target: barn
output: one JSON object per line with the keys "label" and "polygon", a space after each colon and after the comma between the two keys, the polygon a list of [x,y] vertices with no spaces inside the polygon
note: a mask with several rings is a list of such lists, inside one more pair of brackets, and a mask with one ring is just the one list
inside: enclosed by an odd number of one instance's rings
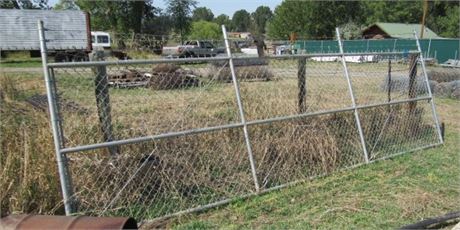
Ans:
{"label": "barn", "polygon": [[[366,28],[362,33],[362,37],[365,39],[389,39],[393,38],[402,39],[412,39],[414,35],[413,36],[414,29],[420,35],[421,24],[392,23],[376,23]],[[425,26],[423,38],[430,39],[440,39],[441,37],[439,36],[429,28]]]}

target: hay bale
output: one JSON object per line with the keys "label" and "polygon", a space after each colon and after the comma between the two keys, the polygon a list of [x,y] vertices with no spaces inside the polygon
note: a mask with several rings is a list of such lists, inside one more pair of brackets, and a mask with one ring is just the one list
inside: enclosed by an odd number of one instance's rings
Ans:
{"label": "hay bale", "polygon": [[[235,72],[238,79],[242,81],[257,80],[268,81],[273,79],[274,75],[270,69],[266,66],[240,66],[235,68]],[[229,67],[214,67],[209,76],[210,79],[226,82],[231,82],[232,78],[231,71]]]}
{"label": "hay bale", "polygon": [[182,88],[191,87],[195,87],[199,86],[199,79],[194,75],[183,72],[179,70],[178,71],[169,73],[155,73],[151,74],[148,86],[153,89],[158,90],[165,90]]}
{"label": "hay bale", "polygon": [[[389,85],[388,82],[389,80],[388,75],[382,83],[380,87],[382,91],[388,91],[388,85],[390,86],[390,90],[393,91],[408,92],[409,84],[409,77],[406,75],[395,75],[391,76],[391,81]],[[427,93],[426,82],[418,76],[417,76],[415,84],[415,87],[417,94],[422,94]],[[430,88],[433,92],[438,82],[432,81],[430,79],[429,84]]]}
{"label": "hay bale", "polygon": [[181,69],[180,66],[179,66],[175,64],[164,63],[162,64],[154,65],[152,68],[152,72],[153,74],[158,73],[171,73],[175,72],[180,69]]}
{"label": "hay bale", "polygon": [[153,89],[160,90],[164,90],[181,88],[190,87],[194,87],[199,85],[199,81],[198,79],[191,70],[185,70],[175,64],[166,63],[162,64],[155,65],[152,69],[152,71],[149,83],[149,87]]}
{"label": "hay bale", "polygon": [[435,68],[427,71],[427,75],[429,79],[434,81],[441,82],[450,82],[458,80],[460,80],[460,69],[458,68]]}
{"label": "hay bale", "polygon": [[451,95],[451,99],[452,98],[459,100],[460,100],[460,88],[456,88],[455,91],[454,89]]}
{"label": "hay bale", "polygon": [[437,85],[434,91],[434,92],[436,96],[447,97],[449,97],[452,93],[452,84],[451,84],[448,82],[442,82],[438,84]]}
{"label": "hay bale", "polygon": [[460,100],[460,80],[456,80],[458,81],[454,81],[450,84],[452,84],[452,92],[450,96],[452,98]]}
{"label": "hay bale", "polygon": [[127,70],[122,70],[118,72],[114,73],[108,74],[109,85],[114,87],[123,88],[135,87],[144,86],[147,84],[148,80],[148,76],[144,73],[140,72],[136,70],[129,69]]}

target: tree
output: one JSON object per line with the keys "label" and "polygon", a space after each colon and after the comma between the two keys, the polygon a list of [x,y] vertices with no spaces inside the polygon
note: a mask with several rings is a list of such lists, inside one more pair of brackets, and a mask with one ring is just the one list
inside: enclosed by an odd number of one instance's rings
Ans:
{"label": "tree", "polygon": [[79,7],[76,5],[74,0],[61,0],[52,8],[55,10],[79,10]]}
{"label": "tree", "polygon": [[194,21],[198,21],[202,20],[207,21],[213,21],[214,17],[214,15],[210,9],[205,7],[198,7],[193,10],[193,14],[192,19]]}
{"label": "tree", "polygon": [[200,20],[201,21],[193,22],[192,24],[192,28],[190,36],[191,39],[197,39],[218,40],[222,38],[222,32],[219,25],[217,23]]}
{"label": "tree", "polygon": [[173,27],[175,32],[179,33],[181,38],[181,42],[183,43],[186,35],[190,32],[191,26],[191,18],[190,16],[192,12],[192,7],[196,6],[197,2],[193,0],[168,0],[167,12],[169,13],[172,18],[173,22]]}
{"label": "tree", "polygon": [[251,23],[251,18],[249,13],[245,10],[240,10],[235,12],[232,18],[232,23],[234,27],[235,31],[240,32],[244,32],[249,30]]}
{"label": "tree", "polygon": [[309,18],[308,23],[309,25],[308,32],[311,38],[330,38],[335,37],[335,28],[340,25],[347,24],[345,23],[353,22],[359,26],[363,23],[363,19],[362,6],[361,2],[357,1],[317,1],[313,2],[309,2]]}
{"label": "tree", "polygon": [[108,30],[125,33],[130,31],[140,33],[141,31],[143,20],[153,17],[153,8],[151,0],[139,1],[122,0],[118,1],[101,1],[77,0],[76,4],[81,10],[89,12],[91,16],[91,25],[94,30]]}
{"label": "tree", "polygon": [[358,24],[351,21],[347,23],[340,26],[339,25],[339,29],[341,33],[341,38],[347,40],[358,39],[362,37],[362,31],[366,28],[362,25],[358,25]]}
{"label": "tree", "polygon": [[224,15],[226,14],[222,14],[218,16],[214,19],[214,22],[218,24],[219,26],[224,25],[225,25],[226,29],[229,31],[233,30],[233,27],[232,22],[229,17],[230,16]]}
{"label": "tree", "polygon": [[460,38],[460,32],[459,28],[460,16],[459,11],[460,13],[460,7],[458,6],[454,6],[452,7],[447,9],[446,12],[446,16],[437,18],[437,23],[439,26],[439,35],[444,37],[459,38]]}
{"label": "tree", "polygon": [[307,33],[309,25],[308,22],[309,20],[308,3],[304,1],[284,1],[275,8],[274,15],[273,19],[269,22],[268,27],[268,36],[273,39],[288,40],[291,33],[296,33],[300,37],[307,37],[308,33]]}
{"label": "tree", "polygon": [[256,10],[256,11],[252,13],[252,17],[254,22],[255,28],[257,34],[263,34],[266,32],[265,29],[267,22],[272,19],[273,15],[273,13],[268,6],[259,6]]}
{"label": "tree", "polygon": [[276,39],[287,39],[290,33],[296,33],[298,37],[309,38],[307,39],[330,38],[335,37],[335,27],[349,22],[353,22],[361,26],[363,19],[363,15],[361,12],[361,3],[352,1],[330,1],[326,2],[318,1],[283,1],[275,10],[274,17],[269,26],[269,36]]}
{"label": "tree", "polygon": [[169,15],[161,11],[161,9],[155,9],[155,11],[154,16],[144,21],[143,26],[143,32],[145,33],[157,35],[167,35],[171,32],[171,28],[173,24],[172,19]]}
{"label": "tree", "polygon": [[48,4],[48,0],[0,0],[0,8],[9,9],[50,9],[49,5]]}
{"label": "tree", "polygon": [[428,13],[426,23],[427,26],[441,36],[446,37],[460,37],[459,27],[458,25],[460,21],[460,2],[452,2],[436,0],[436,1],[429,2]]}
{"label": "tree", "polygon": [[361,2],[361,6],[366,16],[365,23],[369,25],[378,22],[405,23],[420,23],[422,17],[423,11],[422,1],[365,1]]}

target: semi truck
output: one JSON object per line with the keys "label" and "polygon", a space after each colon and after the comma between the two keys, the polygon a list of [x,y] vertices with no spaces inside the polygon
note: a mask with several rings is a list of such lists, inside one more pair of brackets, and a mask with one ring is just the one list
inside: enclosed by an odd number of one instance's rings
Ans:
{"label": "semi truck", "polygon": [[29,51],[32,57],[40,57],[40,47],[37,21],[42,20],[45,28],[45,34],[48,56],[54,57],[55,62],[85,61],[88,60],[88,54],[95,49],[107,51],[108,55],[113,55],[121,59],[126,59],[127,55],[118,51],[111,50],[111,41],[109,33],[100,31],[91,32],[90,21],[90,15],[86,12],[75,10],[61,10],[57,11],[51,10],[36,10],[0,9],[0,52]]}

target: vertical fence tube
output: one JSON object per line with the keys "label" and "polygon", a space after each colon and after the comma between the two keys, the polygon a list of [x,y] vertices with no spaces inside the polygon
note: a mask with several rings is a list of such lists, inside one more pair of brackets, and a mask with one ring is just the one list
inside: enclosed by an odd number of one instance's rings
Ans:
{"label": "vertical fence tube", "polygon": [[231,71],[232,79],[236,95],[237,103],[238,105],[241,122],[243,125],[244,136],[251,168],[253,178],[256,191],[258,193],[260,190],[259,184],[257,176],[255,164],[249,137],[248,130],[245,118],[244,111],[240,94],[240,88],[237,79],[234,67],[233,60],[229,43],[226,29],[224,25],[222,25],[222,30],[224,37],[225,42],[226,50],[229,60],[229,66]]}
{"label": "vertical fence tube", "polygon": [[340,35],[340,32],[338,26],[336,29],[336,34],[340,52],[342,64],[344,69],[344,73],[347,80],[350,95],[352,102],[352,106],[354,109],[354,113],[358,131],[364,154],[364,159],[366,163],[369,163],[369,159],[366,145],[362,128],[360,121],[358,110],[356,106],[355,95],[354,97],[353,89],[346,62],[345,58],[344,51]]}
{"label": "vertical fence tube", "polygon": [[[104,140],[104,142],[109,142],[114,140],[112,123],[110,101],[108,80],[106,66],[101,64],[100,66],[94,67],[93,71],[95,75],[95,95],[99,119]],[[91,57],[92,61],[103,61],[103,52],[97,52],[93,53]],[[112,146],[108,148],[111,155],[113,156],[117,155],[118,151],[118,146]]]}
{"label": "vertical fence tube", "polygon": [[55,152],[57,161],[61,187],[65,209],[66,215],[71,215],[74,211],[72,199],[72,187],[70,178],[70,174],[68,170],[67,159],[65,155],[61,153],[61,148],[62,138],[60,135],[59,123],[58,116],[56,108],[56,95],[54,95],[53,85],[54,85],[50,78],[48,65],[47,60],[47,52],[44,28],[43,21],[38,21],[38,29],[39,33],[40,47],[42,62],[43,70],[45,81],[49,111],[53,136]]}
{"label": "vertical fence tube", "polygon": [[299,113],[301,114],[305,113],[306,109],[305,101],[306,99],[306,92],[307,94],[306,87],[306,58],[299,58],[298,61],[298,70],[297,74],[298,78],[298,91],[299,89],[298,96],[298,101]]}
{"label": "vertical fence tube", "polygon": [[[432,92],[429,83],[429,81],[426,70],[425,62],[423,57],[419,39],[415,31],[414,32],[414,38],[415,36],[418,51],[420,54],[420,59],[422,70],[424,77],[428,93],[431,100],[430,99],[432,110],[432,114],[434,119],[440,143],[442,144],[444,143],[443,136],[441,130],[440,123],[437,116],[436,109],[434,102]],[[436,57],[436,52],[435,55]]]}

